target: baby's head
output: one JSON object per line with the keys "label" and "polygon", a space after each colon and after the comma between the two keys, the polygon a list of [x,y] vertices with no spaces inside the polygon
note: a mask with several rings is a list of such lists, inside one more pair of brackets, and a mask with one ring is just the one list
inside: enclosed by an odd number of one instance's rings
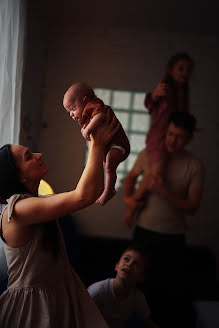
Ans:
{"label": "baby's head", "polygon": [[94,98],[95,96],[93,89],[86,84],[82,82],[77,82],[72,85],[71,86],[66,92],[63,99],[63,105],[66,110],[74,120],[77,120],[80,124],[82,116],[82,115],[84,108],[88,102]]}
{"label": "baby's head", "polygon": [[137,283],[141,283],[145,280],[146,276],[146,269],[147,259],[146,252],[142,249],[134,245],[130,245],[123,253],[120,258],[115,267],[116,273],[117,271],[116,279],[120,279],[126,281],[129,285],[133,285],[134,287]]}
{"label": "baby's head", "polygon": [[186,53],[177,53],[170,58],[167,64],[167,75],[168,75],[175,81],[179,83],[183,84],[187,83],[191,75],[192,71],[194,67],[194,62],[192,58]]}

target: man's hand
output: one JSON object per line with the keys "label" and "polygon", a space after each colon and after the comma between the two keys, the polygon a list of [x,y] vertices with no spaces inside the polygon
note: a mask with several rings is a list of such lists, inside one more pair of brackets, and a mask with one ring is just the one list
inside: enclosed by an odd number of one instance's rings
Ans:
{"label": "man's hand", "polygon": [[124,201],[127,206],[127,209],[124,218],[124,224],[130,229],[132,228],[134,223],[135,217],[136,212],[140,211],[144,206],[144,203],[145,202],[136,200],[134,196],[129,196],[131,197],[126,197],[125,196]]}

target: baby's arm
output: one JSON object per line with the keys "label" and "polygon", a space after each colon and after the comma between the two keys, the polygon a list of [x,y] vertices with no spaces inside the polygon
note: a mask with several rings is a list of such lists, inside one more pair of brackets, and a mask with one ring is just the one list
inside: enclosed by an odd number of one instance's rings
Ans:
{"label": "baby's arm", "polygon": [[90,134],[92,134],[92,132],[104,122],[105,118],[105,114],[103,113],[97,113],[90,121],[86,128],[82,127],[81,132],[83,136],[86,140],[90,141]]}

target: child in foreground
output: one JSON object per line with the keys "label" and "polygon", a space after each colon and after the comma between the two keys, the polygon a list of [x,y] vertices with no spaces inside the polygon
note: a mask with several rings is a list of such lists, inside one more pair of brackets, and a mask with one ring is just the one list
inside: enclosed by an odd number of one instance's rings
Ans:
{"label": "child in foreground", "polygon": [[[112,111],[111,107],[105,105],[101,99],[97,98],[92,88],[90,88],[86,83],[76,82],[67,91],[64,96],[63,105],[72,118],[77,121],[82,126],[81,133],[86,140],[90,141],[90,136],[105,120],[107,111]],[[96,202],[101,205],[103,205],[115,195],[116,171],[119,164],[127,158],[130,152],[130,145],[127,137],[121,125],[121,127],[113,138],[111,143],[105,148],[105,175],[106,179],[105,184],[105,188],[102,194]]]}
{"label": "child in foreground", "polygon": [[[159,181],[163,180],[165,165],[168,159],[168,153],[164,144],[164,140],[170,116],[172,112],[189,112],[189,88],[188,83],[194,66],[194,62],[188,54],[184,53],[179,53],[172,56],[168,62],[165,77],[158,84],[152,92],[146,94],[145,102],[145,106],[148,110],[151,116],[151,126],[147,134],[146,141],[146,150],[148,154],[148,160],[150,167],[150,171],[141,182],[139,187],[135,195],[135,199],[140,202],[145,198],[147,191],[147,186],[154,176]],[[139,206],[131,209],[128,207],[125,213],[124,220],[126,222],[130,222],[132,217],[134,217],[137,211],[139,211]]]}
{"label": "child in foreground", "polygon": [[135,287],[137,283],[141,283],[145,280],[146,258],[145,253],[141,250],[134,246],[129,246],[124,252],[115,267],[116,277],[97,282],[88,287],[88,292],[96,304],[110,328],[121,328],[126,327],[127,321],[133,314],[136,314],[139,318],[143,327],[148,328],[159,328],[152,320],[150,315],[150,311],[143,293]]}

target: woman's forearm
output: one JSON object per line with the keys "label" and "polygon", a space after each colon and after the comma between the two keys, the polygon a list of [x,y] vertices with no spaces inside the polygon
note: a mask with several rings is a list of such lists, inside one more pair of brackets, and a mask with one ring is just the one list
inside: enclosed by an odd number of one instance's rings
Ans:
{"label": "woman's forearm", "polygon": [[90,141],[89,153],[87,162],[86,166],[78,183],[75,191],[80,194],[81,198],[85,200],[85,202],[92,203],[99,197],[103,190],[104,183],[103,167],[104,149],[104,145],[97,145]]}

